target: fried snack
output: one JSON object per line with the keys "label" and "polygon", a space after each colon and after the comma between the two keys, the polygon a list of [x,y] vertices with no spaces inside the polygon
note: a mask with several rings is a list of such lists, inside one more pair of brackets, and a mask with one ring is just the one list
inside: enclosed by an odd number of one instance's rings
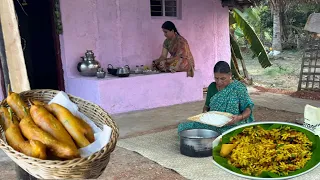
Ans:
{"label": "fried snack", "polygon": [[48,133],[58,140],[65,143],[69,145],[73,148],[77,149],[77,148],[71,137],[60,121],[55,118],[44,106],[34,104],[33,101],[29,100],[30,104],[31,104],[30,113],[31,116],[36,125],[46,132]]}
{"label": "fried snack", "polygon": [[220,156],[225,157],[229,155],[236,146],[236,144],[222,144],[221,151],[220,152]]}
{"label": "fried snack", "polygon": [[75,141],[78,146],[78,147],[82,148],[87,146],[94,141],[94,135],[93,131],[89,125],[81,119],[73,115],[69,110],[59,104],[53,103],[49,105],[44,106],[53,114],[57,117],[57,118],[63,125]]}
{"label": "fried snack", "polygon": [[89,141],[91,143],[95,141],[94,133],[91,127],[83,120],[79,118],[77,118],[82,125],[85,129],[87,133],[86,136],[86,137]]}
{"label": "fried snack", "polygon": [[7,108],[3,106],[1,106],[0,109],[0,114],[1,120],[4,128],[4,132],[5,131],[9,128],[11,124],[14,124],[19,125],[19,121],[17,120],[16,116],[11,115],[9,112],[8,108]]}
{"label": "fried snack", "polygon": [[32,140],[37,140],[43,143],[44,144],[51,150],[54,155],[63,159],[73,159],[79,157],[80,157],[79,151],[75,148],[74,148],[67,144],[59,141],[53,137],[53,136],[39,128],[34,122],[31,117],[32,116],[27,116],[21,120],[19,124],[21,130],[23,134],[27,139]]}
{"label": "fried snack", "polygon": [[[29,156],[41,159],[46,159],[46,147],[44,144],[39,141],[35,140],[25,141],[25,140],[22,135],[19,126],[18,121],[8,109],[4,107],[1,107],[1,111],[5,113],[1,113],[1,118],[5,120],[6,127],[5,136],[8,143],[12,148]],[[9,121],[11,122],[6,122]]]}
{"label": "fried snack", "polygon": [[32,100],[32,103],[35,105],[39,105],[43,106],[47,103],[45,103],[39,100]]}
{"label": "fried snack", "polygon": [[10,91],[10,85],[8,88],[8,96],[6,100],[8,104],[12,109],[14,113],[15,113],[19,120],[23,119],[26,115],[25,111],[29,108],[28,107],[25,102],[21,99],[20,95],[16,93]]}

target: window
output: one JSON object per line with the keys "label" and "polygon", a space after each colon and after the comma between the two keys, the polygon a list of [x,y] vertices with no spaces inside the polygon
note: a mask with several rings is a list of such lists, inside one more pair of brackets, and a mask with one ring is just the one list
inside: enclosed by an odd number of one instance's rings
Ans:
{"label": "window", "polygon": [[160,16],[171,17],[178,17],[178,0],[150,0],[151,12],[151,16],[155,16],[162,17]]}

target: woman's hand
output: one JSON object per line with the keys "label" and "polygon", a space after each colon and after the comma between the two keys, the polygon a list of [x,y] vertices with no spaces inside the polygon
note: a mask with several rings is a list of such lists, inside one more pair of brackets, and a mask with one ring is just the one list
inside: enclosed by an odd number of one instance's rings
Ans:
{"label": "woman's hand", "polygon": [[246,108],[244,112],[242,114],[238,115],[234,115],[230,118],[233,119],[228,123],[225,125],[232,125],[236,123],[246,119],[250,116],[251,112],[251,110],[248,106],[248,108]]}
{"label": "woman's hand", "polygon": [[209,111],[209,107],[205,105],[204,105],[203,109],[203,113],[207,113]]}
{"label": "woman's hand", "polygon": [[159,64],[162,60],[160,59],[161,58],[157,59],[153,61],[155,64]]}
{"label": "woman's hand", "polygon": [[241,115],[234,115],[231,117],[231,121],[226,124],[227,125],[232,125],[242,120],[243,120],[243,116]]}
{"label": "woman's hand", "polygon": [[159,64],[161,62],[166,60],[166,58],[161,56],[161,57],[153,61],[155,64]]}

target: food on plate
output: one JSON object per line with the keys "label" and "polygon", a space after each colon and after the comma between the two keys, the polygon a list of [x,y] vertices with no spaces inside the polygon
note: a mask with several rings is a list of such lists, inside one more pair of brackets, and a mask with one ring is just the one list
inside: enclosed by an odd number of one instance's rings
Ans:
{"label": "food on plate", "polygon": [[65,159],[73,159],[81,156],[80,155],[78,149],[74,148],[71,146],[56,139],[51,135],[40,128],[35,124],[31,117],[32,116],[27,116],[21,120],[19,124],[21,130],[23,135],[28,139],[31,140],[37,140],[41,142],[47,146],[52,152],[55,156]]}
{"label": "food on plate", "polygon": [[25,141],[25,140],[22,135],[19,126],[18,121],[14,116],[7,108],[3,107],[1,107],[1,111],[5,113],[1,113],[1,117],[5,122],[4,121],[5,127],[5,136],[8,143],[12,148],[29,156],[42,159],[46,159],[47,155],[46,154],[46,146],[42,143],[39,141],[35,140]]}
{"label": "food on plate", "polygon": [[254,126],[250,127],[244,128],[242,132],[230,138],[230,143],[237,145],[227,157],[229,164],[240,169],[245,174],[256,176],[258,176],[263,172],[269,172],[281,175],[288,175],[288,173],[295,171],[304,167],[311,158],[312,154],[312,143],[304,133],[291,128],[288,126],[283,126],[279,128],[267,130],[259,126]]}
{"label": "food on plate", "polygon": [[94,141],[94,134],[92,129],[86,122],[79,118],[75,116],[66,108],[56,103],[52,103],[49,105],[45,105],[46,109],[54,115],[63,125],[75,141],[77,145],[81,148],[87,146]]}
{"label": "food on plate", "polygon": [[210,111],[208,112],[199,114],[195,116],[189,117],[188,120],[195,121],[206,124],[212,125],[217,127],[221,127],[228,123],[231,119],[232,114],[226,112]]}
{"label": "food on plate", "polygon": [[200,121],[203,116],[206,115],[216,114],[228,117],[230,117],[233,115],[231,114],[226,112],[210,111],[208,112],[199,114],[195,116],[189,117],[188,120],[199,121]]}
{"label": "food on plate", "polygon": [[29,100],[31,105],[30,112],[30,114],[32,118],[36,125],[46,132],[48,133],[58,140],[65,143],[69,145],[73,148],[75,149],[77,148],[71,137],[60,121],[55,118],[44,106],[34,104],[33,101]]}
{"label": "food on plate", "polygon": [[[19,94],[18,94],[14,92],[10,92],[12,91],[8,90],[8,96],[6,100],[8,104],[12,109],[15,114],[18,118],[19,121],[28,115],[26,112],[28,108],[28,107],[24,101],[22,99]],[[7,88],[10,89],[10,87]]]}
{"label": "food on plate", "polygon": [[225,157],[229,155],[236,146],[236,144],[222,144],[221,150],[220,151],[220,155],[223,157]]}

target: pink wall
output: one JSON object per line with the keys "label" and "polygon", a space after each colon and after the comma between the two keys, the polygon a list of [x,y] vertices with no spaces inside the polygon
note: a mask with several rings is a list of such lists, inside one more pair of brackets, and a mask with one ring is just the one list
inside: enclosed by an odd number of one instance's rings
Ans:
{"label": "pink wall", "polygon": [[132,75],[128,78],[119,78],[108,74],[105,79],[100,79],[87,77],[75,78],[69,78],[69,88],[68,93],[99,105],[110,114],[122,113],[132,111],[148,109],[159,107],[168,106],[176,104],[181,104],[189,102],[199,101],[203,99],[203,90],[201,87],[201,72],[196,72],[195,78],[186,78],[185,72],[173,73],[175,74],[168,73],[164,73],[152,75]]}
{"label": "pink wall", "polygon": [[[164,39],[161,29],[162,23],[167,20],[166,18],[160,19],[151,18],[150,13],[149,0],[60,0],[64,34],[61,37],[63,65],[67,91],[70,86],[67,79],[79,76],[77,71],[76,66],[84,52],[88,49],[94,50],[97,58],[105,69],[109,63],[115,66],[122,66],[127,64],[134,67],[139,64],[150,65],[152,60],[159,57]],[[222,8],[220,0],[182,0],[182,18],[173,20],[181,34],[188,40],[190,47],[195,59],[197,71],[201,71],[204,87],[209,85],[213,78],[213,67],[216,62],[220,60],[230,61],[228,18],[228,8]]]}

